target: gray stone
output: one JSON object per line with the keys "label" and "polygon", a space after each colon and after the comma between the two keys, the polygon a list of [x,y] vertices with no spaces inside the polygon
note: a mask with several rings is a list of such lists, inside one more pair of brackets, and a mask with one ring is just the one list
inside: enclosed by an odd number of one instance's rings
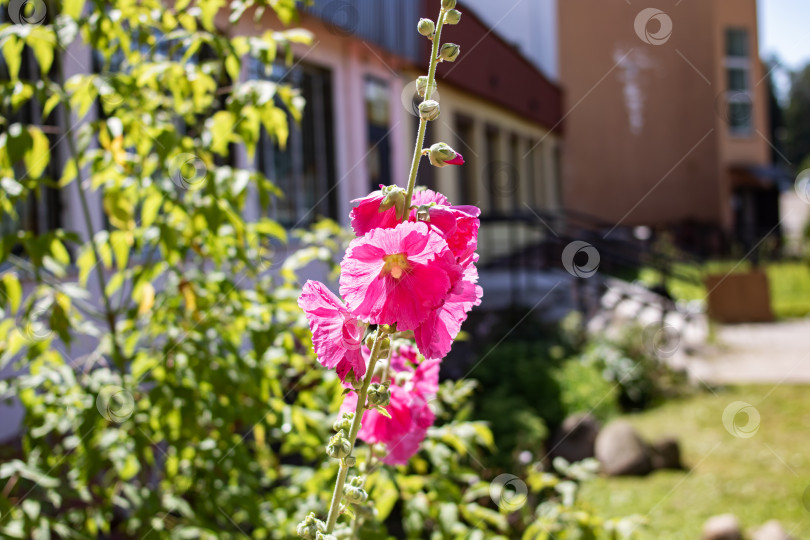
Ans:
{"label": "gray stone", "polygon": [[611,476],[634,475],[646,475],[652,471],[651,451],[630,423],[622,420],[618,420],[609,423],[601,431],[597,437],[595,444],[595,457],[599,460],[603,472]]}
{"label": "gray stone", "polygon": [[659,440],[650,446],[652,463],[654,469],[658,470],[663,469],[672,469],[679,470],[683,468],[679,443],[677,439],[673,437],[668,437]]}
{"label": "gray stone", "polygon": [[733,514],[724,514],[709,518],[704,525],[701,540],[742,540],[742,530],[738,519]]}
{"label": "gray stone", "polygon": [[752,534],[752,540],[795,540],[784,528],[778,520],[770,520]]}
{"label": "gray stone", "polygon": [[562,457],[571,463],[594,457],[596,439],[601,427],[597,419],[592,414],[575,414],[566,418],[550,439],[548,445],[549,450],[548,454],[550,458]]}

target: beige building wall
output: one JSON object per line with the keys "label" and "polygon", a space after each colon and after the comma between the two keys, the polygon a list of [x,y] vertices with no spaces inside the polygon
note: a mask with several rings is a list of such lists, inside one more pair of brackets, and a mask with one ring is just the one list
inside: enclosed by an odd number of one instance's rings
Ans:
{"label": "beige building wall", "polygon": [[[651,0],[642,4],[620,0],[559,0],[560,79],[566,94],[563,157],[564,205],[624,225],[662,225],[690,220],[720,226],[727,230],[733,226],[728,164],[738,161],[767,163],[767,142],[755,132],[744,140],[730,137],[726,111],[725,27],[744,26],[756,37],[756,0]],[[761,83],[754,94],[755,129],[767,133],[765,89]],[[756,38],[752,44],[753,85],[761,79]]]}

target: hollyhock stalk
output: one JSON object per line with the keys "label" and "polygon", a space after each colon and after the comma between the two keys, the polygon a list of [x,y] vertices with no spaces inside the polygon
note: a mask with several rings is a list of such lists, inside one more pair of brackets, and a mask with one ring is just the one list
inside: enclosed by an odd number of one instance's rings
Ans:
{"label": "hollyhock stalk", "polygon": [[[406,219],[411,205],[417,174],[418,168],[422,155],[428,120],[425,118],[420,118],[419,129],[412,162],[405,201],[405,206],[406,212],[403,218]],[[432,50],[429,70],[426,90],[423,102],[430,100],[432,95],[438,61],[438,57],[442,28],[444,24],[447,11],[442,7],[436,25],[435,34],[433,38]]]}
{"label": "hollyhock stalk", "polygon": [[362,386],[358,393],[357,403],[348,438],[351,448],[348,456],[341,459],[338,474],[326,523],[327,535],[333,532],[340,510],[340,503],[343,497],[343,490],[350,465],[350,459],[354,459],[352,455],[364,413],[368,391],[376,364],[380,355],[382,341],[388,335],[383,326],[379,326],[372,348],[369,362]]}

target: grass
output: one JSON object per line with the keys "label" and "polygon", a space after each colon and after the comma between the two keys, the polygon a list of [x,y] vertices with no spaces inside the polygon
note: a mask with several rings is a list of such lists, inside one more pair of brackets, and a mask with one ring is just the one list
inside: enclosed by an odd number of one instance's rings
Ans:
{"label": "grass", "polygon": [[[806,509],[801,499],[810,482],[810,454],[808,449],[810,426],[810,386],[736,386],[713,395],[708,393],[669,402],[660,408],[627,417],[648,440],[675,434],[680,440],[684,461],[689,471],[659,471],[646,478],[600,478],[583,486],[582,500],[597,509],[601,515],[610,517],[637,514],[647,516],[649,529],[642,537],[653,539],[692,540],[699,537],[705,519],[717,514],[732,513],[738,517],[746,530],[751,531],[771,519],[778,519],[795,538],[810,538],[810,498]],[[760,413],[760,426],[755,435],[749,439],[735,438],[723,427],[723,410],[735,401],[744,401],[754,406]],[[740,425],[746,424],[745,414],[739,414]]]}
{"label": "grass", "polygon": [[[810,265],[806,262],[787,261],[768,263],[765,268],[769,282],[773,309],[777,318],[784,319],[803,317],[810,315]],[[732,261],[711,261],[701,268],[685,265],[678,267],[675,272],[691,275],[702,282],[702,276],[708,274],[724,274],[750,270],[750,262],[737,263]],[[705,287],[691,281],[671,277],[667,283],[671,293],[676,299],[685,301],[698,300],[705,300],[707,292]],[[648,284],[656,284],[660,282],[659,274],[655,269],[646,268],[641,271],[638,280]]]}

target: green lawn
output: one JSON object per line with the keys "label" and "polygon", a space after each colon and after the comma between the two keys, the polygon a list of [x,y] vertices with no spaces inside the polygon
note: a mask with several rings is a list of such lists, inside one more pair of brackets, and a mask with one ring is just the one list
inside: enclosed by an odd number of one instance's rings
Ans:
{"label": "green lawn", "polygon": [[[737,515],[748,531],[771,519],[779,519],[795,538],[810,538],[810,513],[801,502],[810,480],[810,386],[739,386],[737,387],[674,401],[654,410],[627,417],[647,439],[671,434],[679,437],[686,466],[692,470],[657,472],[647,478],[600,478],[583,486],[583,500],[606,516],[645,514],[649,523],[649,533],[643,537],[653,539],[693,540],[699,537],[703,523],[710,516],[729,512]],[[751,439],[734,438],[724,427],[722,417],[725,408],[734,401],[744,401],[754,406],[761,415],[760,428]],[[746,422],[745,415],[740,415],[741,424]]]}
{"label": "green lawn", "polygon": [[[775,314],[779,319],[802,317],[810,315],[810,263],[793,261],[769,263],[766,267],[771,291],[772,303]],[[725,261],[711,261],[699,269],[685,265],[678,267],[677,271],[691,275],[700,280],[703,274],[724,274],[732,272],[741,272],[750,269],[750,264]],[[673,278],[667,281],[671,294],[680,300],[704,300],[706,296],[705,287],[682,279]],[[658,272],[649,268],[641,271],[639,278],[644,283],[655,284],[661,281]]]}

